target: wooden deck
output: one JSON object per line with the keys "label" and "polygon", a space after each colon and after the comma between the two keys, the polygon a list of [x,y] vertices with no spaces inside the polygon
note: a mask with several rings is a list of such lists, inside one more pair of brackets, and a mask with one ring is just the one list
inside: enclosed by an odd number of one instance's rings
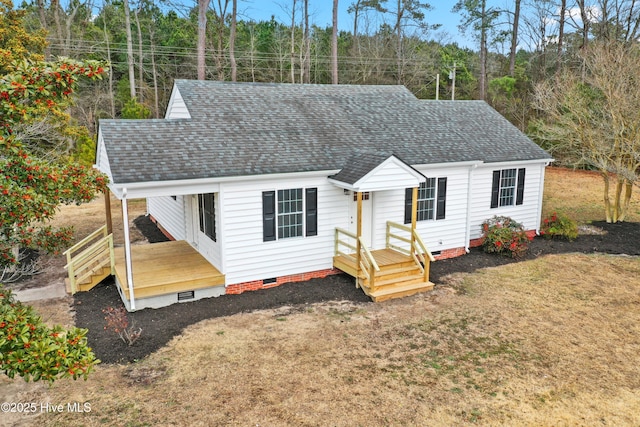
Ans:
{"label": "wooden deck", "polygon": [[415,262],[412,257],[391,249],[370,251],[380,269],[376,274],[372,285],[362,272],[358,273],[355,254],[334,256],[334,266],[357,279],[358,286],[376,302],[394,298],[398,298],[433,289],[433,283],[424,280],[424,276],[421,269]]}
{"label": "wooden deck", "polygon": [[[151,297],[224,285],[226,277],[185,241],[170,241],[159,243],[131,246],[132,255],[134,292],[135,299]],[[118,283],[122,284],[121,288],[125,298],[130,299],[129,290],[127,286],[124,247],[115,248],[115,270]]]}

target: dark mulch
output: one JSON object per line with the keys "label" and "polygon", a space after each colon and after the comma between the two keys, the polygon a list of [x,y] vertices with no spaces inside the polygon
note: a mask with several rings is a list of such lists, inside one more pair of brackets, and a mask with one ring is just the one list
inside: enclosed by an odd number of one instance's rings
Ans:
{"label": "dark mulch", "polygon": [[[74,297],[74,306],[77,326],[89,329],[88,340],[96,355],[104,363],[126,363],[141,359],[165,345],[186,327],[205,319],[264,309],[293,306],[301,310],[305,305],[321,302],[346,300],[364,304],[371,303],[361,290],[354,288],[354,278],[342,274],[300,283],[285,284],[271,289],[244,293],[239,295],[229,295],[192,302],[177,304],[160,309],[146,309],[129,314],[129,319],[143,329],[142,337],[131,347],[126,346],[113,332],[104,330],[104,315],[101,311],[109,306],[121,307],[122,303],[112,280],[107,280],[89,292],[78,293]],[[591,225],[606,231],[604,235],[581,235],[573,242],[537,238],[531,243],[529,252],[524,259],[531,259],[548,254],[572,252],[640,255],[640,223],[607,224],[598,222]],[[509,264],[517,261],[504,257],[486,254],[479,249],[473,249],[467,255],[447,260],[437,261],[431,265],[430,279],[436,284],[441,283],[443,277],[454,272],[471,272],[481,268]],[[151,242],[163,241],[167,239],[147,217],[139,217],[133,222]]]}

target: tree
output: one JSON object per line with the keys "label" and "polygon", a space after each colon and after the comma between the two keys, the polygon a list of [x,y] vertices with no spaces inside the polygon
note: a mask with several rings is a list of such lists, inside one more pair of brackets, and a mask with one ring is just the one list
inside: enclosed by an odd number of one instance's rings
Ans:
{"label": "tree", "polygon": [[520,10],[521,0],[516,0],[515,5],[513,17],[510,52],[509,56],[510,60],[509,65],[509,75],[514,78],[515,75],[515,63],[517,50],[518,38],[518,33],[520,17]]}
{"label": "tree", "polygon": [[25,30],[23,23],[23,19],[25,15],[25,10],[14,10],[12,0],[0,0],[0,75],[9,71],[12,67],[11,62],[16,58],[32,58],[36,60],[43,59],[43,53],[46,43],[44,31],[39,31],[35,33],[30,33]]}
{"label": "tree", "polygon": [[[630,202],[633,186],[638,181],[640,171],[640,98],[634,95],[640,82],[640,50],[639,46],[616,42],[601,43],[591,42],[588,50],[583,55],[584,71],[563,70],[556,79],[538,84],[535,90],[535,107],[545,114],[536,124],[536,136],[550,151],[560,154],[566,161],[576,165],[583,165],[598,170],[603,178],[604,188],[603,196],[606,222],[624,221]],[[616,182],[612,201],[610,195],[610,182],[613,177]]]}
{"label": "tree", "polygon": [[92,200],[97,192],[104,190],[106,179],[95,170],[71,163],[58,163],[46,158],[42,159],[34,155],[39,145],[34,143],[33,147],[21,141],[29,136],[45,144],[58,131],[63,131],[70,120],[63,110],[69,105],[80,78],[99,79],[106,71],[95,61],[84,63],[68,60],[52,63],[25,60],[14,64],[15,71],[0,77],[0,186],[3,202],[0,206],[0,267],[19,263],[19,247],[41,248],[49,252],[54,252],[65,246],[72,236],[71,229],[55,230],[46,223],[53,218],[58,205],[84,202]]}
{"label": "tree", "polygon": [[206,77],[206,64],[205,60],[206,38],[207,16],[210,0],[198,0],[198,21],[197,44],[197,76],[198,80],[204,80]]}
{"label": "tree", "polygon": [[36,315],[32,308],[15,300],[11,292],[0,285],[0,371],[12,379],[17,375],[23,377],[26,382],[44,380],[51,383],[62,378],[85,379],[99,361],[88,346],[86,337],[87,329],[72,328],[66,331],[60,326],[49,327],[43,323],[42,319]]}
{"label": "tree", "polygon": [[487,49],[489,29],[493,26],[495,20],[499,15],[499,10],[492,8],[487,8],[487,0],[459,0],[455,5],[452,11],[455,13],[461,13],[463,17],[461,25],[459,27],[462,32],[465,32],[467,28],[471,27],[476,33],[480,46],[480,66],[479,89],[479,95],[480,99],[486,99],[487,81]]}
{"label": "tree", "polygon": [[332,84],[338,84],[338,0],[333,0],[332,21],[331,56],[331,68]]}

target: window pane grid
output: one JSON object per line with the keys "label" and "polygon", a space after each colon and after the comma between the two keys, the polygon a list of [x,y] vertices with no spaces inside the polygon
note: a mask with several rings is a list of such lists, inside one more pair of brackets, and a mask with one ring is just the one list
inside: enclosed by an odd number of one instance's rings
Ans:
{"label": "window pane grid", "polygon": [[517,169],[505,169],[501,171],[500,187],[499,192],[499,206],[509,206],[514,204],[514,201],[516,185]]}
{"label": "window pane grid", "polygon": [[430,220],[434,219],[436,186],[436,178],[427,178],[426,183],[421,183],[418,190],[417,209],[417,221]]}
{"label": "window pane grid", "polygon": [[303,226],[303,192],[301,188],[297,189],[278,190],[277,197],[278,195],[278,214],[278,238],[285,238],[302,236]]}
{"label": "window pane grid", "polygon": [[215,224],[215,197],[214,193],[210,193],[206,194],[198,194],[200,223],[200,231],[213,240],[216,241]]}

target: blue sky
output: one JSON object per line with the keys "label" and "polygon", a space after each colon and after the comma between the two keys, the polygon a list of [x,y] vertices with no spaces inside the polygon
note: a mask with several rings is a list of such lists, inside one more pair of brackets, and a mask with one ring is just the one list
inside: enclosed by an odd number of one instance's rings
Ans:
{"label": "blue sky", "polygon": [[[426,21],[431,24],[442,24],[442,28],[432,34],[432,38],[439,40],[441,36],[448,37],[441,41],[447,42],[451,41],[467,47],[474,48],[476,43],[468,36],[466,37],[459,32],[458,27],[461,18],[459,14],[450,13],[455,1],[451,0],[432,0],[430,3],[434,9],[428,12]],[[240,0],[238,8],[244,17],[256,20],[268,20],[273,14],[278,22],[289,23],[291,18],[290,11],[293,0]],[[310,16],[310,22],[319,26],[330,26],[332,19],[332,0],[309,0]],[[352,30],[354,16],[347,13],[347,9],[354,0],[339,0],[339,13],[338,22],[341,29]],[[297,0],[298,5],[303,1]],[[295,21],[300,22],[297,16]],[[301,13],[297,13],[301,18]]]}

